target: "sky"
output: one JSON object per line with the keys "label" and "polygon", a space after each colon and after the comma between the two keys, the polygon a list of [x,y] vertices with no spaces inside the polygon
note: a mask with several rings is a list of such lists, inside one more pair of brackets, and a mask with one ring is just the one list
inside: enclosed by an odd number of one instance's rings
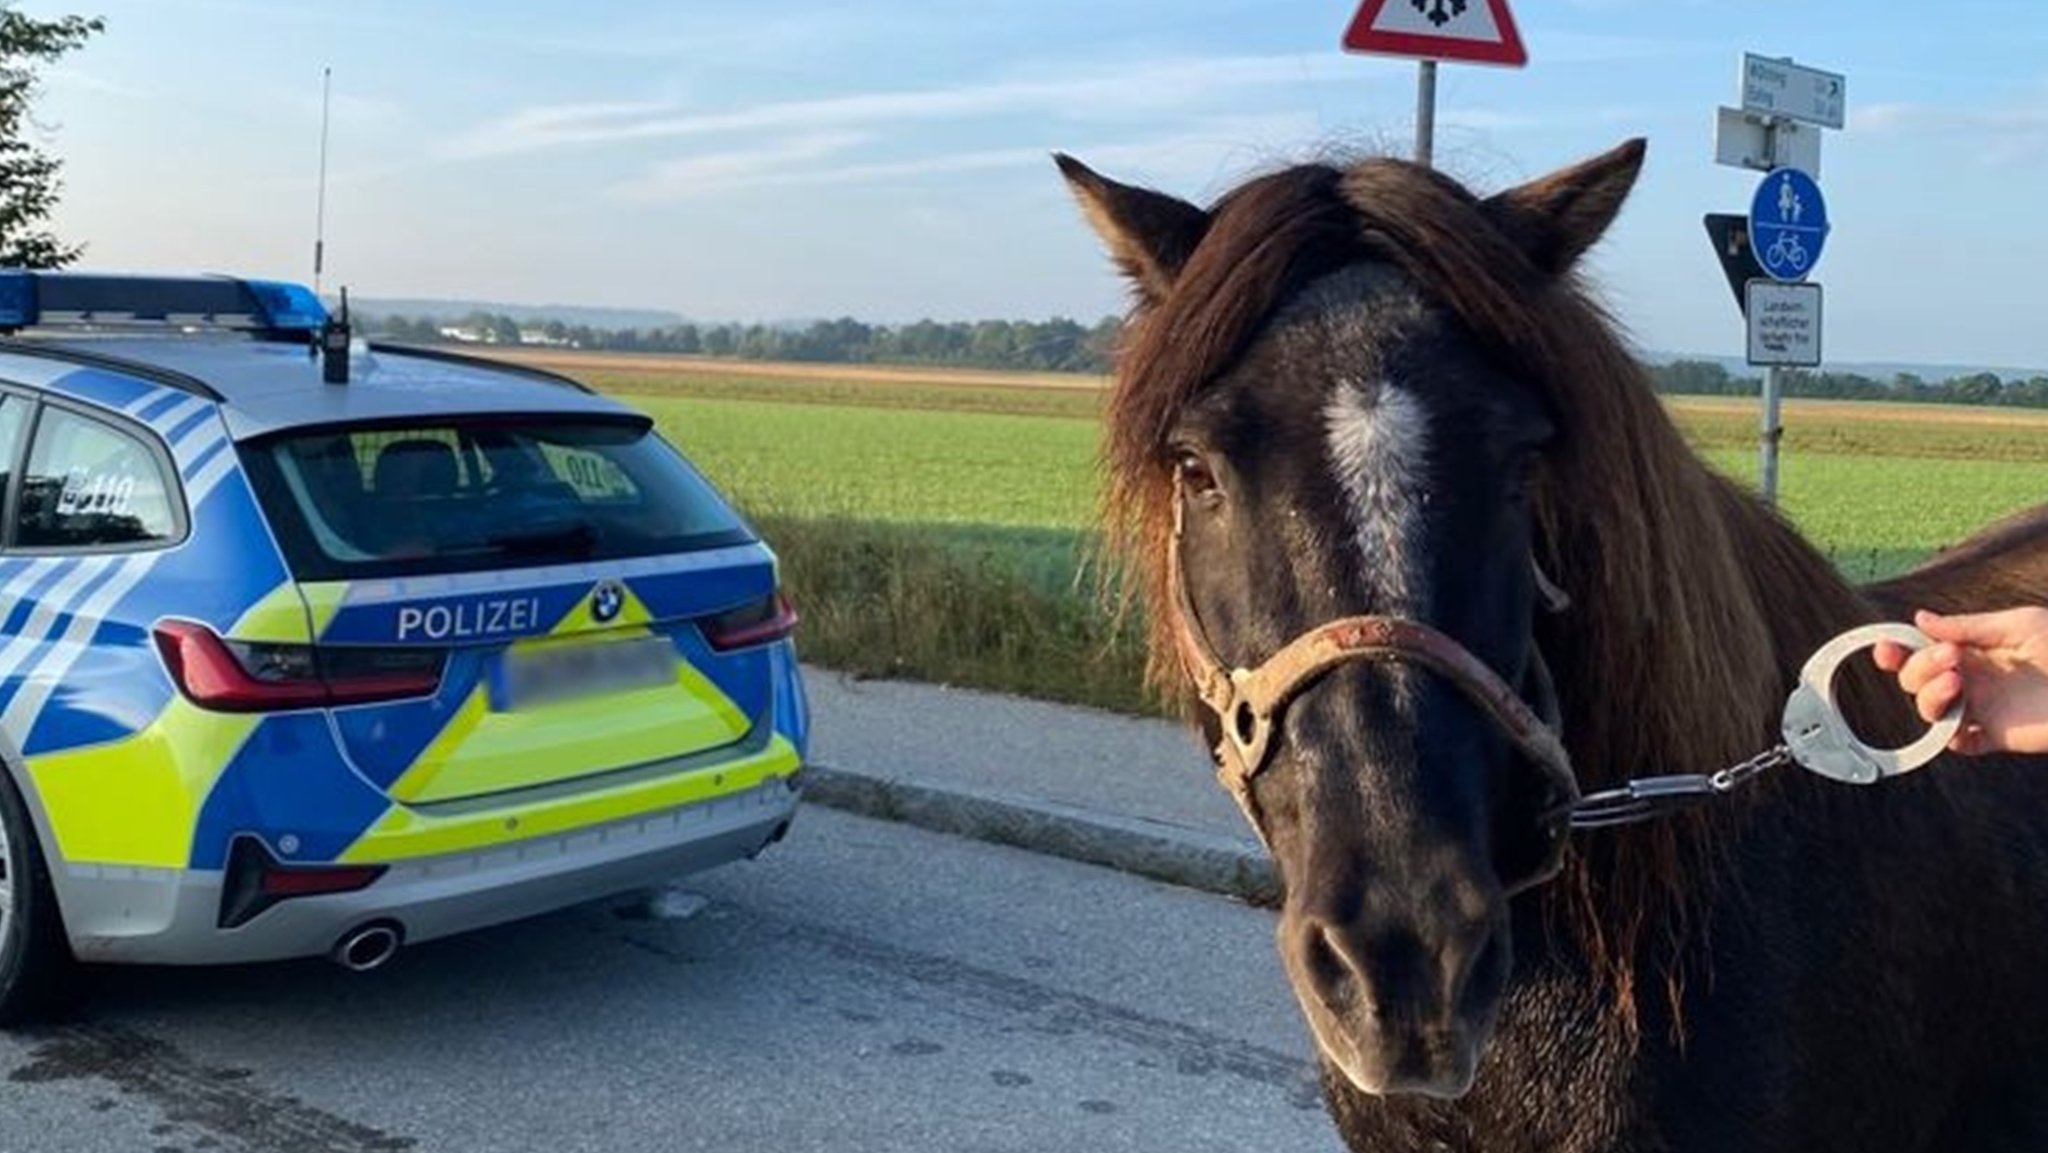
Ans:
{"label": "sky", "polygon": [[[47,72],[38,111],[45,145],[66,160],[60,232],[90,245],[84,267],[161,271],[215,270],[310,281],[319,189],[321,68],[333,68],[324,287],[367,297],[429,297],[667,309],[696,320],[1100,318],[1127,299],[1049,159],[1066,150],[1108,175],[1207,203],[1244,178],[1289,161],[1412,147],[1416,66],[1339,50],[1355,0],[329,0],[20,0],[27,13],[101,13],[108,31]],[[1784,57],[1847,75],[1848,128],[1825,133],[1820,178],[1833,228],[1812,278],[1824,284],[1827,359],[2048,366],[2048,7],[2035,0],[1514,0],[1530,63],[1522,69],[1444,64],[1438,83],[1437,165],[1483,191],[1497,190],[1642,135],[1650,158],[1633,198],[1588,265],[1598,290],[1640,348],[1740,356],[1742,321],[1701,226],[1704,212],[1744,212],[1761,174],[1713,164],[1714,108],[1737,103],[1741,52]]]}

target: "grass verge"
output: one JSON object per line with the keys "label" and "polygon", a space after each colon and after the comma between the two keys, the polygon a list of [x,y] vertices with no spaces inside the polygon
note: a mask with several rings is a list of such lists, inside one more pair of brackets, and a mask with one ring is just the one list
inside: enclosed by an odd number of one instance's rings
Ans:
{"label": "grass verge", "polygon": [[[756,514],[752,520],[779,555],[785,585],[802,615],[798,648],[807,661],[860,676],[908,679],[956,685],[1137,714],[1158,711],[1141,689],[1143,654],[1137,622],[1116,619],[1081,566],[1084,544],[1077,534],[1040,542],[952,526]],[[1062,555],[1069,578],[1061,584]]]}

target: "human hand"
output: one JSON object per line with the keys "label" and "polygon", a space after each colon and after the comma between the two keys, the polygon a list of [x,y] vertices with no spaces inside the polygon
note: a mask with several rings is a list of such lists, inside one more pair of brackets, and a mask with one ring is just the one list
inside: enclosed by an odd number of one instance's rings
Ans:
{"label": "human hand", "polygon": [[1915,652],[1891,642],[1880,642],[1873,655],[1879,669],[1896,674],[1901,688],[1914,697],[1920,717],[1932,724],[1961,699],[1965,721],[1949,744],[1952,750],[1969,756],[2001,751],[2029,753],[2048,752],[2048,608],[2028,607],[1988,613],[1946,616],[1924,611],[1916,613],[1915,624],[1937,643]]}

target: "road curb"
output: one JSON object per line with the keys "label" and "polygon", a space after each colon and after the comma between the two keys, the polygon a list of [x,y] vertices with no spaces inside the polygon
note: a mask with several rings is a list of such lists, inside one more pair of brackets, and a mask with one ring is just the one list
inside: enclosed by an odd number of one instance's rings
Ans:
{"label": "road curb", "polygon": [[1272,862],[1255,843],[1166,823],[1101,813],[1055,802],[1032,800],[959,786],[941,788],[815,762],[805,768],[804,800],[822,806],[1107,867],[1268,907],[1278,905],[1280,888]]}

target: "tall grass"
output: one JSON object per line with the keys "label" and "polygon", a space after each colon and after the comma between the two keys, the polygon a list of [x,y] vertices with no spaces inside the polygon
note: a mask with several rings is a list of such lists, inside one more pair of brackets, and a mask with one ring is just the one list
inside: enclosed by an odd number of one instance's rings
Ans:
{"label": "tall grass", "polygon": [[1158,711],[1141,689],[1143,657],[1138,622],[1118,619],[1099,595],[1087,570],[1051,558],[1081,556],[1078,537],[1065,547],[966,534],[938,526],[756,513],[750,518],[779,555],[784,582],[802,617],[798,647],[807,661],[858,675],[960,685],[1130,713]]}

